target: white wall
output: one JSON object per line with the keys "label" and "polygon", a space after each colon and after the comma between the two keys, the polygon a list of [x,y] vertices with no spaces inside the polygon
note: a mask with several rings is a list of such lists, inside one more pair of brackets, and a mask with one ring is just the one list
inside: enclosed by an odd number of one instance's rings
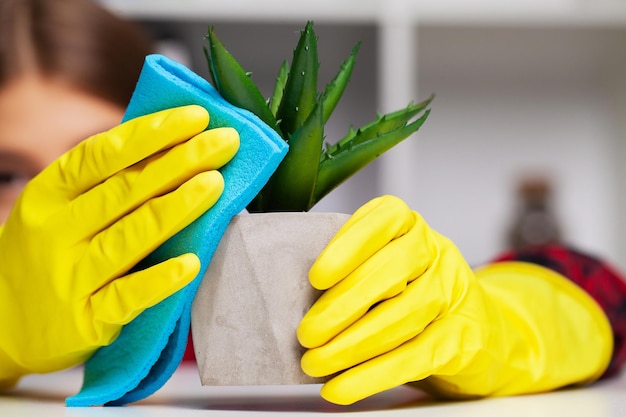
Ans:
{"label": "white wall", "polygon": [[[531,87],[477,86],[464,88],[455,83],[435,84],[438,95],[432,118],[418,141],[414,172],[407,175],[413,189],[412,204],[432,225],[453,239],[472,263],[484,261],[502,249],[504,234],[514,212],[515,189],[520,175],[535,172],[544,173],[553,178],[555,189],[555,210],[566,238],[577,245],[615,257],[611,227],[615,220],[613,188],[617,186],[606,161],[611,155],[611,138],[605,124],[607,106],[598,95],[583,88],[549,91]],[[505,88],[514,100],[502,100],[501,94]]]}
{"label": "white wall", "polygon": [[555,210],[561,222],[566,241],[608,259],[624,268],[626,263],[620,248],[624,238],[618,233],[618,225],[623,221],[618,204],[623,185],[616,166],[625,156],[618,146],[626,140],[617,129],[613,98],[615,74],[621,74],[624,67],[617,59],[626,44],[624,31],[608,31],[528,28],[524,29],[495,27],[491,28],[422,28],[419,33],[419,90],[422,95],[432,92],[437,94],[431,118],[413,147],[416,168],[406,178],[407,199],[424,215],[431,224],[456,242],[472,264],[484,262],[503,248],[505,234],[514,211],[515,188],[520,175],[535,171],[546,173],[553,178],[555,189]]}

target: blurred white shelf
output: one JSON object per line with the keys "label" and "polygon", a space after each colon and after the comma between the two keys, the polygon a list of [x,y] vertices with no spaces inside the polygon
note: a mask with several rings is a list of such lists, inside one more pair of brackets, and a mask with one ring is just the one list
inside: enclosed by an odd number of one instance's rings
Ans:
{"label": "blurred white shelf", "polygon": [[390,17],[405,22],[428,24],[447,24],[480,25],[489,24],[612,25],[626,24],[626,0],[533,0],[521,1],[469,0],[338,0],[293,1],[281,0],[232,0],[228,1],[202,0],[99,0],[104,4],[119,13],[137,18],[222,19],[244,21],[300,21],[304,20],[358,22],[373,22],[384,21]]}

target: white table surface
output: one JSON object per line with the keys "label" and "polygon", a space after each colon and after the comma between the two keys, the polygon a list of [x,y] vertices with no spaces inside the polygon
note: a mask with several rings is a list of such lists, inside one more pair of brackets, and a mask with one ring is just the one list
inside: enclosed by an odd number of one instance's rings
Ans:
{"label": "white table surface", "polygon": [[589,387],[565,390],[545,394],[458,402],[434,402],[418,391],[407,387],[401,387],[382,393],[351,406],[343,407],[330,404],[319,398],[319,385],[236,387],[201,387],[195,366],[183,365],[163,388],[148,399],[122,407],[67,408],[64,404],[64,398],[77,392],[82,382],[82,372],[78,369],[54,374],[30,376],[25,378],[16,389],[0,395],[0,416],[7,417],[37,416],[54,417],[61,416],[82,417],[133,416],[140,417],[163,416],[201,416],[212,415],[235,416],[274,416],[278,415],[301,416],[324,413],[357,414],[370,416],[487,417],[491,416],[522,417],[538,416],[557,417],[626,417],[626,372],[617,378],[599,382]]}

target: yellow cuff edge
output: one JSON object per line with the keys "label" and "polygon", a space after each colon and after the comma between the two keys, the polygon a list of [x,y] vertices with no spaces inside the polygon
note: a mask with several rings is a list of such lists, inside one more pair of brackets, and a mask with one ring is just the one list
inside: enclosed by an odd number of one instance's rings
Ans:
{"label": "yellow cuff edge", "polygon": [[612,357],[614,336],[611,324],[600,304],[594,299],[583,289],[573,281],[561,274],[553,270],[534,263],[515,261],[505,261],[489,264],[478,268],[475,272],[477,278],[480,279],[498,278],[504,276],[522,279],[537,278],[548,282],[567,293],[586,307],[598,325],[598,329],[605,340],[609,341],[607,350],[603,353],[603,366],[584,383],[590,383],[600,378],[609,366]]}

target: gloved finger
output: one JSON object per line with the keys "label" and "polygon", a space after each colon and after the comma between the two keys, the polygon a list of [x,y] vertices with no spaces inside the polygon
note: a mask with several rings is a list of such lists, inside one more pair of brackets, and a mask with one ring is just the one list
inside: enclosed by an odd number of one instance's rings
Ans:
{"label": "gloved finger", "polygon": [[340,229],[335,236],[315,261],[309,272],[309,280],[315,288],[323,290],[331,287],[344,278],[366,260],[392,240],[406,233],[412,225],[414,219],[409,208],[401,199],[391,196],[383,196],[374,199],[364,205],[356,211]]}
{"label": "gloved finger", "polygon": [[[390,351],[418,334],[438,320],[447,315],[459,305],[460,300],[464,299],[472,289],[473,273],[454,244],[446,238],[431,230],[419,216],[413,229],[420,229],[424,237],[418,246],[413,246],[410,255],[428,259],[425,272],[409,284],[403,292],[390,299],[382,301],[355,322],[321,346],[306,352],[302,359],[302,369],[308,374],[314,376],[330,375]],[[311,332],[323,333],[326,323],[320,320],[311,327]],[[333,322],[331,316],[325,319]]]}
{"label": "gloved finger", "polygon": [[373,358],[349,369],[336,376],[324,384],[321,390],[322,397],[335,404],[348,405],[375,394],[407,383],[421,380],[433,375],[442,374],[456,374],[466,365],[465,361],[474,356],[465,352],[466,346],[478,349],[480,345],[480,341],[476,339],[475,333],[470,331],[462,320],[442,320],[434,323],[417,336],[391,351]]}
{"label": "gloved finger", "polygon": [[[118,172],[154,154],[186,140],[201,132],[208,126],[209,118],[208,112],[201,106],[192,105],[169,109],[134,119],[119,125],[106,132],[95,135],[82,142],[56,160],[33,179],[37,194],[54,201],[58,199],[72,199]],[[50,184],[55,184],[54,189],[50,189]]]}
{"label": "gloved finger", "polygon": [[193,280],[200,270],[200,261],[195,254],[187,253],[125,276],[114,280],[99,290],[90,297],[90,306],[93,312],[94,319],[103,323],[121,325],[127,324],[146,309],[155,305],[181,289]]}
{"label": "gloved finger", "polygon": [[[205,131],[191,139],[168,150],[153,156],[120,172],[72,201],[67,208],[52,219],[57,224],[68,224],[67,232],[77,234],[76,239],[89,238],[150,199],[171,191],[200,172],[218,169],[229,161],[239,149],[239,137],[237,131],[231,128],[220,128]],[[98,216],[91,216],[94,206],[99,208]]]}
{"label": "gloved finger", "polygon": [[390,299],[384,301],[373,308],[357,321],[323,345],[306,351],[301,360],[301,367],[306,374],[316,377],[326,376],[345,370],[397,348],[404,343],[418,335],[433,322],[441,316],[446,307],[445,301],[441,296],[437,277],[433,277],[433,271],[426,271],[423,276],[413,282],[401,293]]}
{"label": "gloved finger", "polygon": [[[177,189],[166,195],[152,199],[95,236],[90,243],[86,253],[81,259],[76,276],[82,279],[74,285],[86,287],[82,290],[90,292],[105,285],[114,278],[120,276],[164,242],[212,207],[221,195],[224,187],[223,176],[217,171],[208,171],[196,175]],[[101,271],[98,276],[85,279],[89,274],[82,273],[82,267],[87,271]]]}
{"label": "gloved finger", "polygon": [[429,227],[416,213],[411,212],[410,216],[415,224],[407,233],[393,240],[369,258],[343,280],[324,292],[304,316],[297,329],[298,339],[303,346],[310,348],[323,345],[362,317],[371,307],[404,291],[408,283],[423,274],[436,255],[436,246]]}

